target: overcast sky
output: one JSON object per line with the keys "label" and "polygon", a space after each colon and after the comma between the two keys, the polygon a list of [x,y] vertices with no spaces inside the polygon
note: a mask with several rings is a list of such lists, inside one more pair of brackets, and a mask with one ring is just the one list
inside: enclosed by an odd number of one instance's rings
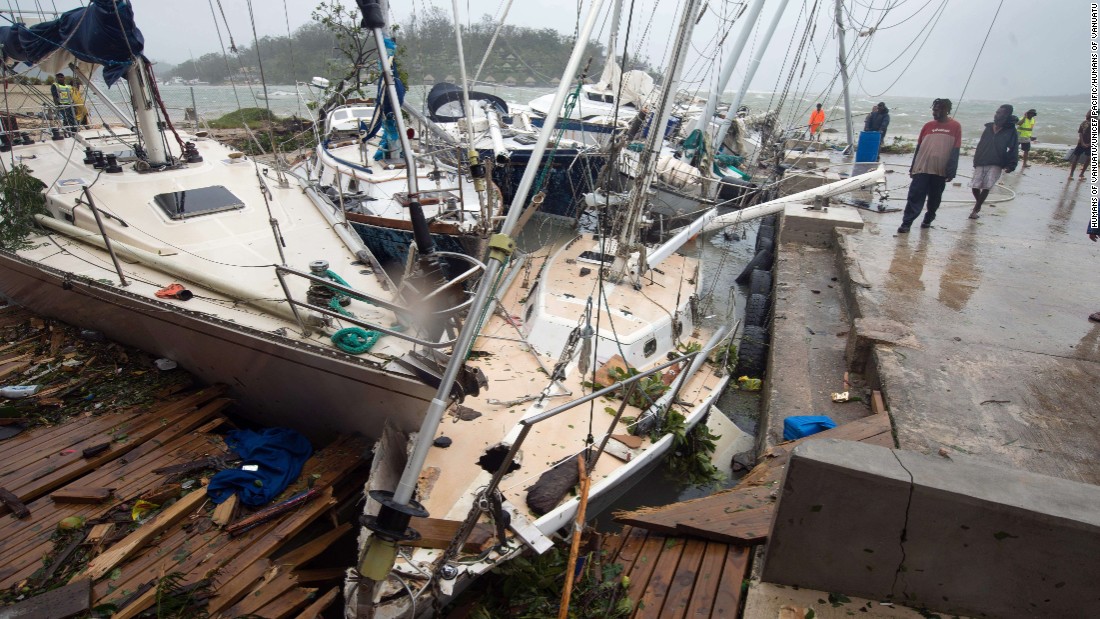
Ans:
{"label": "overcast sky", "polygon": [[[868,0],[844,0],[846,22],[856,25],[847,34],[848,46],[858,45],[865,52],[851,69],[853,97],[883,98],[893,95],[959,98],[976,60],[966,99],[1003,99],[1039,95],[1085,94],[1089,87],[1089,3],[1082,0]],[[159,0],[133,0],[138,23],[146,38],[146,56],[174,63],[220,50],[209,3],[218,6],[218,0],[178,2]],[[663,65],[667,46],[682,3],[676,0],[634,0],[631,53],[647,54],[653,64]],[[805,13],[815,0],[790,0],[750,89],[755,91],[781,88],[780,71],[793,40],[795,48],[805,27]],[[823,5],[813,38],[803,57],[809,58],[804,74],[796,76],[792,87],[823,91],[837,70],[833,0],[818,0]],[[694,51],[689,60],[688,78],[697,80],[717,74],[717,63],[708,59],[741,3],[724,0],[709,0],[692,38]],[[574,32],[577,21],[577,0],[514,0],[507,22],[516,25]],[[308,21],[316,0],[252,0],[258,35],[283,35]],[[252,44],[252,29],[247,0],[220,0],[237,44]],[[463,21],[499,14],[505,0],[458,0]],[[451,0],[392,0],[395,21],[404,22],[414,10],[422,13],[433,4],[451,12]],[[749,46],[760,37],[782,0],[767,0]],[[740,86],[748,55],[739,63],[728,91]],[[622,48],[631,0],[625,0],[619,52]],[[736,21],[724,42],[727,51],[743,24]],[[881,29],[869,39],[855,34],[878,22]],[[61,11],[79,5],[78,0],[53,0]],[[607,15],[596,29],[606,43]],[[994,27],[979,58],[983,39],[992,22]],[[649,30],[644,47],[637,44],[648,25]],[[605,0],[604,14],[609,15],[613,0]],[[585,14],[592,0],[581,0]],[[354,0],[344,0],[345,6],[354,7]],[[467,58],[474,67],[479,59]]]}

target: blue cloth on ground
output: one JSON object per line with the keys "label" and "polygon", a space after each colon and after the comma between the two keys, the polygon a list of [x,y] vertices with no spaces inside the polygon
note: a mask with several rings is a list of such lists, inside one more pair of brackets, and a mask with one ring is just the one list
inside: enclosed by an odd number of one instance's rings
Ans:
{"label": "blue cloth on ground", "polygon": [[815,434],[822,431],[836,427],[836,423],[827,416],[822,415],[818,416],[792,416],[784,418],[784,440],[794,440]]}
{"label": "blue cloth on ground", "polygon": [[258,433],[250,430],[235,430],[225,436],[226,445],[241,457],[242,466],[253,465],[259,467],[254,472],[240,468],[223,470],[214,475],[207,488],[207,493],[215,504],[220,504],[236,493],[244,505],[255,507],[265,505],[277,496],[298,477],[305,462],[312,455],[312,447],[306,438],[293,430],[282,428],[267,428]]}

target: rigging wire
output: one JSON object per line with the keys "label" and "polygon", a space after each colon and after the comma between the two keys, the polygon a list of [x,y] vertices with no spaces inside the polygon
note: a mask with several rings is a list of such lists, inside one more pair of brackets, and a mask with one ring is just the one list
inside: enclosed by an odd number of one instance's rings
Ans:
{"label": "rigging wire", "polygon": [[975,69],[987,42],[992,29],[995,24],[1000,11],[1003,5],[1003,0],[1000,0],[996,11],[992,19],[984,39],[973,64],[969,75],[959,96],[958,104],[955,107],[956,114],[960,108],[966,91]]}

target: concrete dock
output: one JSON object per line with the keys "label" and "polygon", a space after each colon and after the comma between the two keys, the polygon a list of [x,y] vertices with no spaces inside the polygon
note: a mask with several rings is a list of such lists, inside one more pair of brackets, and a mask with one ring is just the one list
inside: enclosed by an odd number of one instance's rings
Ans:
{"label": "concrete dock", "polygon": [[[1087,320],[1090,313],[1100,311],[1100,243],[1091,243],[1085,233],[1089,208],[1089,182],[1065,181],[1066,169],[1034,166],[1003,176],[1005,188],[994,189],[989,199],[1015,198],[985,205],[978,220],[967,219],[973,200],[962,176],[949,186],[933,227],[897,235],[902,213],[857,210],[864,222],[863,230],[844,228],[827,247],[781,241],[776,268],[776,289],[764,445],[781,441],[783,416],[816,413],[831,414],[839,423],[866,414],[865,407],[832,404],[828,393],[841,390],[848,339],[866,336],[874,346],[864,368],[868,382],[880,384],[893,420],[899,448],[934,454],[943,448],[1034,472],[1100,485],[1100,405],[1100,324]],[[908,179],[904,165],[887,175],[892,207],[903,206]],[[964,159],[959,174],[970,172]]]}
{"label": "concrete dock", "polygon": [[[844,371],[852,372],[852,395],[863,394],[863,386],[882,389],[899,449],[1002,468],[1010,476],[1016,470],[1100,486],[1100,325],[1087,317],[1100,309],[1100,246],[1086,237],[1091,182],[1065,179],[1067,169],[1037,165],[1005,175],[976,220],[967,219],[974,201],[968,186],[972,160],[965,156],[932,227],[897,235],[902,213],[833,206],[828,211],[846,211],[843,220],[858,212],[862,229],[844,223],[828,242],[803,241],[783,230],[774,270],[775,294],[770,326],[772,342],[757,452],[782,440],[782,420],[789,415],[828,414],[840,424],[870,414],[866,402],[833,403],[829,393],[845,390]],[[744,616],[781,616],[783,607],[808,606],[795,589],[753,581]],[[903,207],[908,184],[908,156],[887,158],[890,208]],[[859,611],[881,617],[900,610],[880,608],[874,599]],[[855,604],[812,604],[819,611],[852,612]],[[1074,565],[1046,565],[1043,569],[1074,570]],[[814,548],[804,547],[805,556],[815,556]]]}

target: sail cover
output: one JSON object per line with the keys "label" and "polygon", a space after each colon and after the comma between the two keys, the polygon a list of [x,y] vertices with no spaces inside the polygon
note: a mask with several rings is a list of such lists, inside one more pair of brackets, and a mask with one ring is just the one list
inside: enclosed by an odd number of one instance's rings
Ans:
{"label": "sail cover", "polygon": [[28,26],[22,23],[0,27],[0,44],[5,61],[13,60],[39,66],[49,72],[61,69],[74,59],[103,66],[103,77],[109,87],[128,70],[134,56],[142,54],[144,43],[143,36],[134,23],[133,9],[129,0],[92,0],[89,6],[64,12],[58,19]]}
{"label": "sail cover", "polygon": [[[445,82],[440,82],[433,87],[427,96],[427,106],[430,119],[436,122],[455,122],[464,117],[462,88],[459,86]],[[477,91],[470,91],[469,96],[472,107],[475,101],[489,101],[503,114],[508,114],[508,104],[502,99],[494,95]]]}

